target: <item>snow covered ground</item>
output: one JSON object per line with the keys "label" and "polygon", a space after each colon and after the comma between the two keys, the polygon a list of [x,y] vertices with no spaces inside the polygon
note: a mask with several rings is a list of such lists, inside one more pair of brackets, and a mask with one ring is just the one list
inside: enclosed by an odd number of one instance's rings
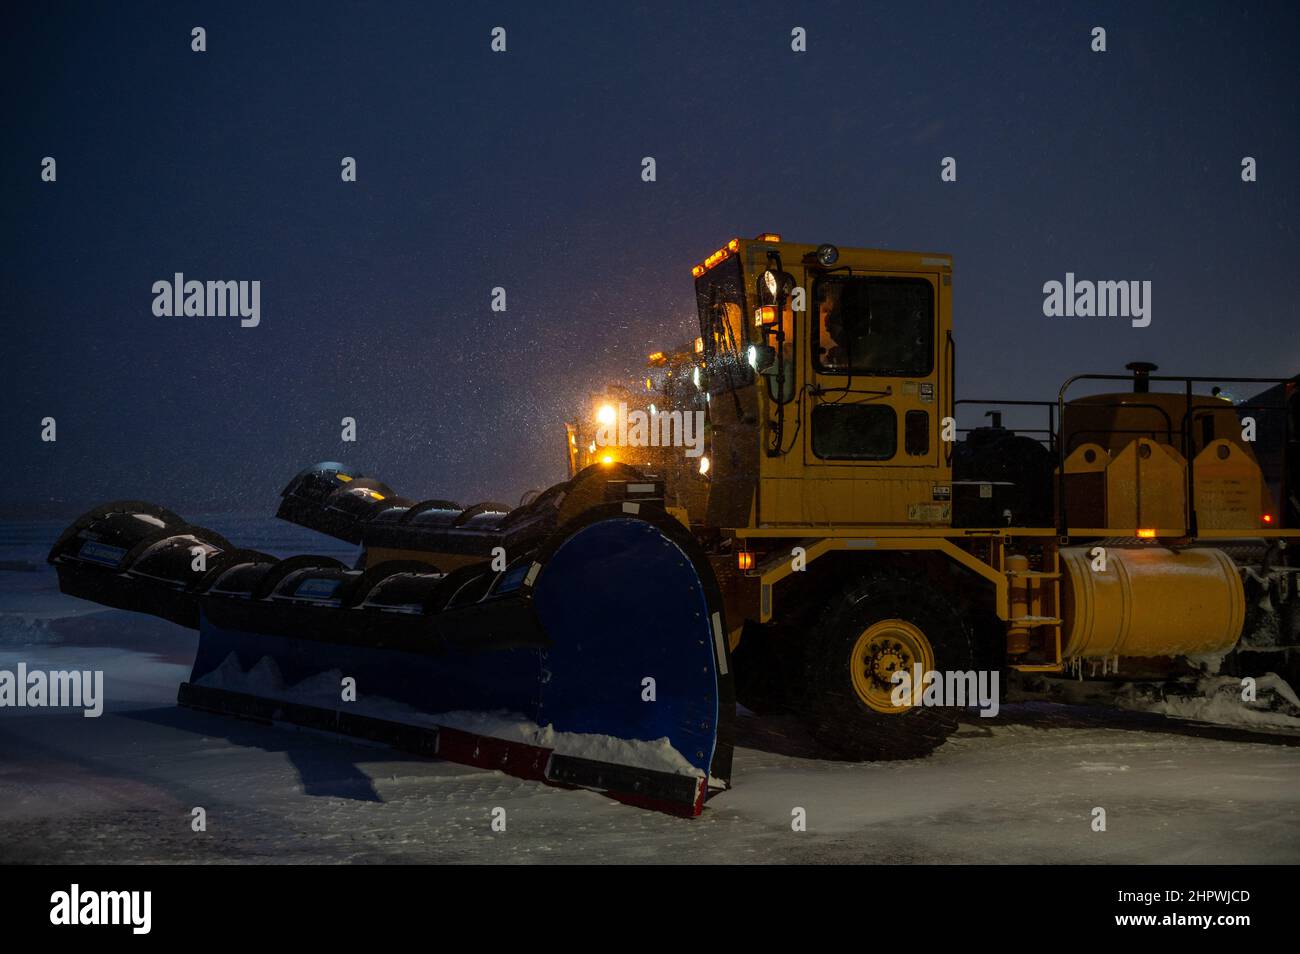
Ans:
{"label": "snow covered ground", "polygon": [[[0,709],[0,862],[762,862],[953,862],[1294,863],[1300,860],[1300,746],[1250,741],[1246,732],[1215,735],[1146,715],[1098,717],[1093,709],[1042,703],[1006,706],[997,720],[972,718],[933,758],[908,763],[852,764],[825,760],[792,720],[742,717],[733,789],[712,799],[701,819],[683,820],[630,808],[594,794],[549,788],[488,771],[396,754],[389,750],[285,728],[267,728],[176,707],[176,686],[189,675],[196,634],[160,621],[63,598],[42,557],[62,525],[29,523],[0,525],[0,593],[0,668],[104,669],[107,706],[101,719],[86,719],[76,710]],[[237,542],[280,554],[314,552],[347,557],[351,548],[273,521],[225,517],[204,521]],[[193,808],[206,810],[207,832],[191,831]],[[1094,808],[1106,809],[1106,832],[1092,830]],[[792,831],[793,810],[806,810],[807,831]],[[505,809],[506,831],[491,827],[496,808]]]}

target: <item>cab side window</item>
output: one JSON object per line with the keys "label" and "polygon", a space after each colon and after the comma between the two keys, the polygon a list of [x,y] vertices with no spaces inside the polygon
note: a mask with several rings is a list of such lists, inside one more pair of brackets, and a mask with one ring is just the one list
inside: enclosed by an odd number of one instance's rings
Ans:
{"label": "cab side window", "polygon": [[815,364],[821,373],[890,376],[927,376],[933,369],[934,317],[934,290],[928,279],[835,275],[822,277],[815,283],[813,296],[817,315]]}

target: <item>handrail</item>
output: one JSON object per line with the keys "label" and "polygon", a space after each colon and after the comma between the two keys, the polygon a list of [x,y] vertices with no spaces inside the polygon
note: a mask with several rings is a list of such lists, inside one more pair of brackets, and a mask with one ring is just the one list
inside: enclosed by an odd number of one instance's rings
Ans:
{"label": "handrail", "polygon": [[[1056,425],[1055,402],[1050,401],[1014,399],[1000,400],[990,400],[965,398],[953,401],[953,410],[955,419],[957,405],[1010,406],[1035,406],[1048,408],[1048,428],[1005,428],[1008,432],[1016,434],[1047,434],[1048,448],[1049,452],[1054,452],[1057,438]],[[959,428],[957,433],[969,433],[974,428]]]}
{"label": "handrail", "polygon": [[[1061,386],[1055,401],[1013,399],[993,400],[966,398],[953,401],[954,417],[958,405],[1048,407],[1049,428],[1005,428],[1009,432],[1019,434],[1046,434],[1050,450],[1058,456],[1056,505],[1058,532],[1065,537],[1069,527],[1065,491],[1065,460],[1076,441],[1064,439],[1064,417],[1067,391],[1078,382],[1088,380],[1133,383],[1133,374],[1105,374],[1085,373],[1071,376]],[[1196,533],[1195,488],[1192,461],[1195,438],[1191,432],[1196,412],[1219,412],[1247,410],[1287,410],[1287,405],[1227,404],[1222,407],[1193,405],[1192,398],[1214,396],[1193,394],[1193,384],[1241,384],[1284,385],[1294,382],[1294,378],[1214,376],[1184,376],[1145,374],[1146,381],[1179,383],[1183,385],[1184,410],[1177,430],[1182,454],[1188,465],[1185,510],[1186,530]],[[1166,440],[1172,446],[1175,432],[1172,419],[1168,411],[1153,402],[1106,401],[1088,405],[1097,408],[1142,407],[1158,411],[1165,419]],[[1087,434],[1116,434],[1120,433],[1151,434],[1153,440],[1159,440],[1154,429],[1123,429],[1113,428],[1080,432]],[[977,428],[959,428],[957,433],[969,433]],[[1177,394],[1168,391],[1152,393]]]}

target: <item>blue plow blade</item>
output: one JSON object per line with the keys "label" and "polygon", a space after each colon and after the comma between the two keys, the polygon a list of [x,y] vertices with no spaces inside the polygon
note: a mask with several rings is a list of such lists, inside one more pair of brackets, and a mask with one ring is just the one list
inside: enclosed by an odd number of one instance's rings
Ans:
{"label": "blue plow blade", "polygon": [[[246,625],[231,626],[228,612],[219,626],[205,609],[199,613],[200,643],[190,682],[181,687],[182,704],[272,721],[286,721],[365,736],[453,760],[483,764],[555,784],[597,789],[625,801],[688,815],[699,814],[710,785],[724,788],[730,779],[734,704],[721,602],[711,566],[693,538],[670,516],[636,510],[628,513],[602,511],[563,529],[537,556],[531,581],[523,570],[505,574],[480,613],[490,626],[494,607],[523,599],[529,604],[548,647],[475,649],[472,639],[426,653],[369,646],[360,641],[322,640],[305,619],[302,633],[256,631],[257,613],[249,613]],[[509,713],[564,735],[502,738],[464,719],[463,713]],[[343,701],[342,678],[355,680],[355,700]],[[634,744],[623,747],[600,736]]]}

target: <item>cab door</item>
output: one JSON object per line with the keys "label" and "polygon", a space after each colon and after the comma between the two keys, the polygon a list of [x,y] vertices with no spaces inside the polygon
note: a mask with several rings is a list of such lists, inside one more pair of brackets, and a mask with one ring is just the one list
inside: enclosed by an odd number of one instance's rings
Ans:
{"label": "cab door", "polygon": [[817,522],[910,525],[942,525],[950,520],[951,484],[941,474],[941,371],[938,359],[940,332],[939,309],[941,287],[940,274],[854,268],[834,271],[808,270],[808,343],[805,367],[810,385],[804,395],[803,461],[808,481],[807,514]]}

